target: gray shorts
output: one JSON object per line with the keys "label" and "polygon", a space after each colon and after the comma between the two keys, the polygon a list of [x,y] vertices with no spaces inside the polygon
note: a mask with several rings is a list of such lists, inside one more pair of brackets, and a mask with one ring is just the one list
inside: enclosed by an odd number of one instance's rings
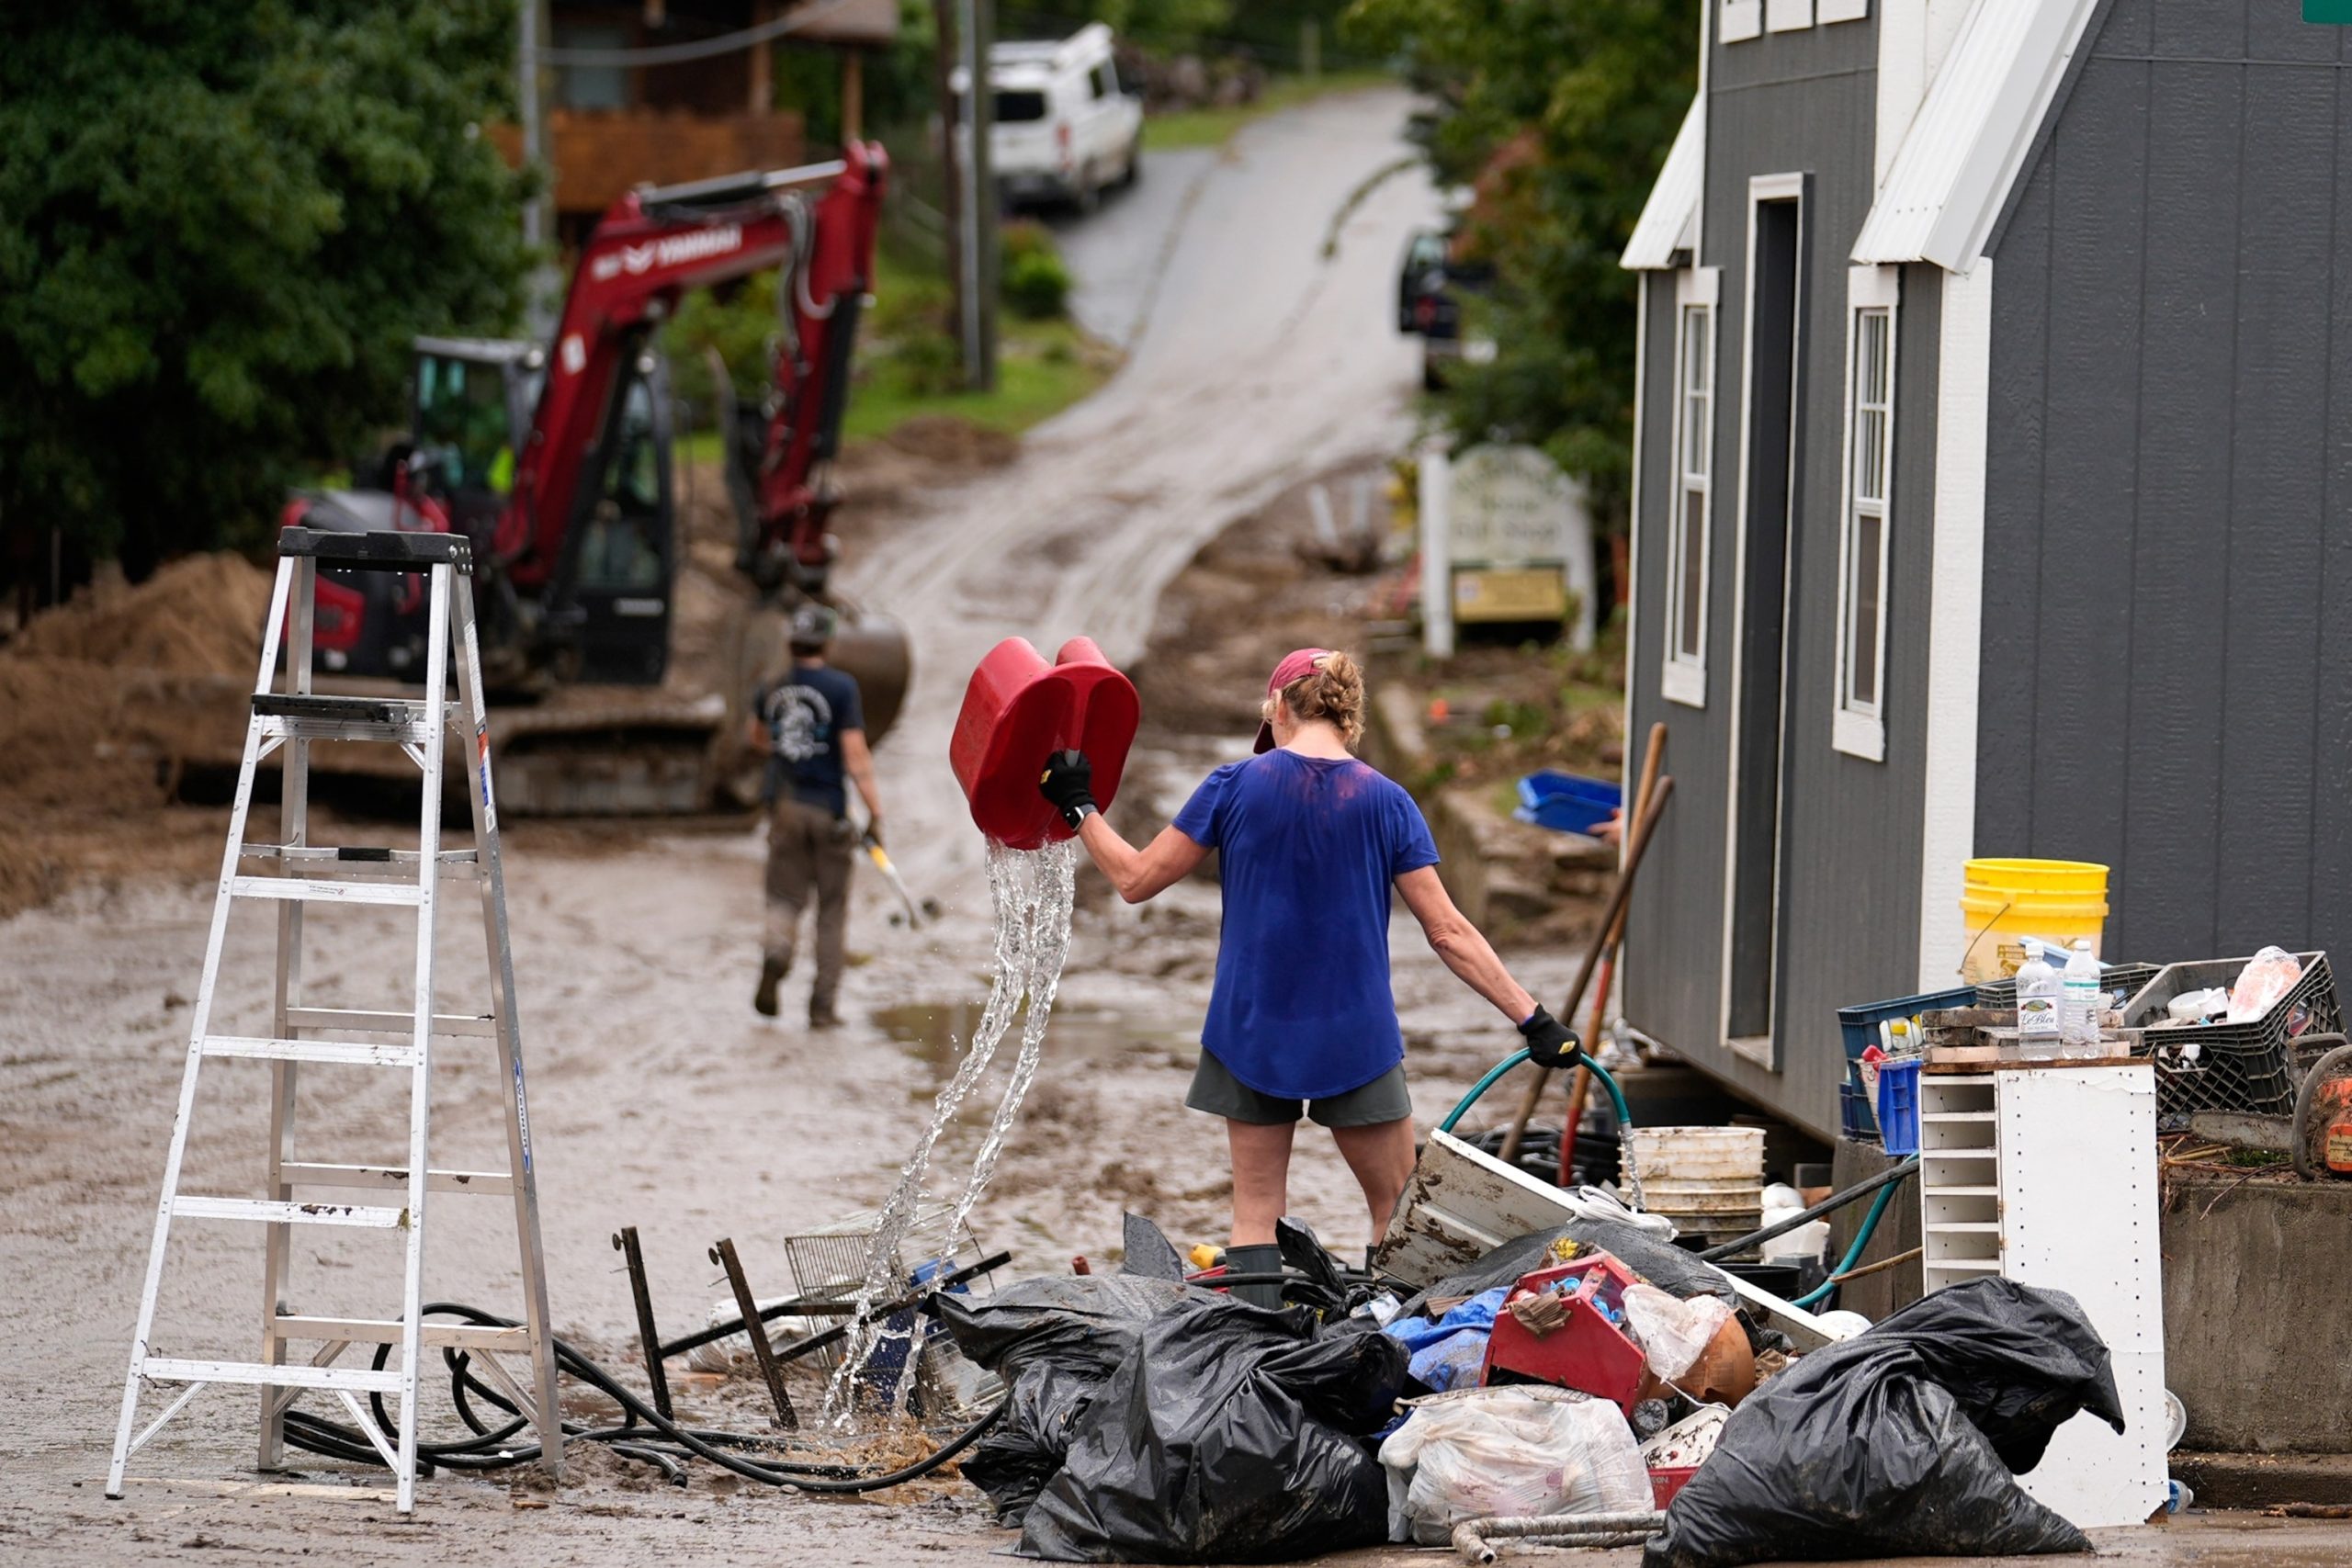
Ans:
{"label": "gray shorts", "polygon": [[[1297,1122],[1302,1114],[1302,1100],[1266,1095],[1240,1082],[1212,1053],[1204,1048],[1186,1101],[1188,1108],[1247,1123],[1283,1124]],[[1304,1101],[1304,1113],[1329,1129],[1382,1124],[1409,1118],[1414,1113],[1401,1062],[1374,1080],[1340,1094]]]}

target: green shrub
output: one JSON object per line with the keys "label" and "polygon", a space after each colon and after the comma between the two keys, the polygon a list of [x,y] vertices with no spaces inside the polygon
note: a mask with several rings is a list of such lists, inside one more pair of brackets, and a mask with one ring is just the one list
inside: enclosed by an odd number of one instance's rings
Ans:
{"label": "green shrub", "polygon": [[1043,321],[1063,316],[1072,280],[1046,230],[1038,222],[1024,220],[1004,225],[1001,233],[1000,292],[1006,306],[1020,317]]}
{"label": "green shrub", "polygon": [[959,389],[963,384],[961,353],[956,340],[942,330],[917,328],[891,338],[883,357],[888,378],[905,393],[918,397],[938,397]]}

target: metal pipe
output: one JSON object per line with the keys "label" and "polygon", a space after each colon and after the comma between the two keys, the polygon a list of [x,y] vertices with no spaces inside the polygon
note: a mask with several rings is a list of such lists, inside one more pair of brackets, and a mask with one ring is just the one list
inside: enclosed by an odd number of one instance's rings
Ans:
{"label": "metal pipe", "polygon": [[650,1303],[649,1286],[636,1227],[628,1225],[611,1238],[615,1248],[623,1251],[633,1294],[640,1344],[655,1406],[665,1418],[674,1418],[663,1365],[662,1351]]}
{"label": "metal pipe", "polygon": [[1735,1256],[1777,1237],[1917,1171],[1921,1162],[1916,1155],[1900,1164],[1836,1194],[1800,1213],[1748,1235],[1697,1253],[1700,1260],[1712,1262]]}
{"label": "metal pipe", "polygon": [[744,1321],[744,1328],[752,1343],[757,1361],[776,1406],[778,1425],[787,1429],[797,1429],[799,1422],[784,1382],[781,1368],[769,1342],[757,1306],[730,1239],[723,1238],[709,1250],[710,1260],[723,1266]]}
{"label": "metal pipe", "polygon": [[1489,1517],[1466,1520],[1454,1527],[1453,1547],[1466,1563],[1482,1564],[1495,1563],[1498,1554],[1488,1539],[1512,1539],[1582,1547],[1639,1545],[1664,1529],[1665,1514],[1657,1510],[1607,1514]]}
{"label": "metal pipe", "polygon": [[[923,1298],[967,1281],[979,1275],[1010,1264],[1010,1251],[999,1251],[975,1263],[927,1281],[919,1290],[872,1310],[869,1319],[886,1316],[919,1303]],[[761,1309],[756,1315],[763,1323],[786,1316],[854,1315],[855,1306],[832,1299],[792,1298]],[[745,1320],[739,1316],[662,1345],[661,1354],[666,1360],[745,1330]],[[779,1359],[789,1360],[801,1350],[797,1347],[786,1350]]]}

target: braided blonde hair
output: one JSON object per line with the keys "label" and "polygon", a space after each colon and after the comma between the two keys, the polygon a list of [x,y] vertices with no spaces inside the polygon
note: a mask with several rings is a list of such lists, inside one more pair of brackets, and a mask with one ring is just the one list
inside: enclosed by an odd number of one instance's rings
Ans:
{"label": "braided blonde hair", "polygon": [[1263,703],[1261,716],[1271,724],[1279,702],[1295,722],[1325,721],[1334,725],[1350,749],[1355,745],[1363,731],[1364,683],[1360,666],[1345,652],[1332,651],[1317,659],[1313,671],[1290,683]]}

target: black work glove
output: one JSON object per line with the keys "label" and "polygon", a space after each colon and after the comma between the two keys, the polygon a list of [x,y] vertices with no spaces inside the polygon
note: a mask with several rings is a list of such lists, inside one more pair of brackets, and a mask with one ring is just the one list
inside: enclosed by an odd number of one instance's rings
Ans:
{"label": "black work glove", "polygon": [[1578,1036],[1570,1029],[1557,1021],[1540,1004],[1532,1016],[1518,1026],[1532,1061],[1544,1068],[1563,1068],[1575,1066],[1583,1059]]}
{"label": "black work glove", "polygon": [[1040,792],[1060,813],[1066,824],[1075,831],[1087,815],[1100,813],[1091,793],[1091,764],[1081,751],[1067,749],[1050,755],[1040,779]]}

